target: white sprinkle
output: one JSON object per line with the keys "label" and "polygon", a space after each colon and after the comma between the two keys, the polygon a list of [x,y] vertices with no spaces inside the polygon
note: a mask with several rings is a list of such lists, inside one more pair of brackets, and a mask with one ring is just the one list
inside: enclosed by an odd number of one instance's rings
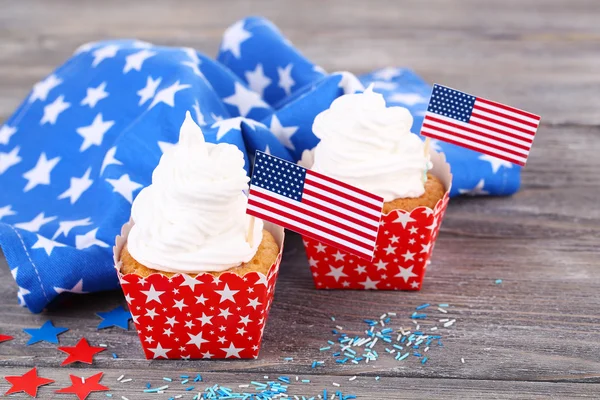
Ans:
{"label": "white sprinkle", "polygon": [[439,328],[435,326],[430,329],[431,331],[435,331]]}
{"label": "white sprinkle", "polygon": [[345,329],[344,328],[338,325],[336,325],[336,329],[341,330]]}
{"label": "white sprinkle", "polygon": [[412,321],[416,326],[418,324],[416,320],[413,319]]}
{"label": "white sprinkle", "polygon": [[450,320],[447,318],[443,319],[439,319],[439,322],[446,322]]}
{"label": "white sprinkle", "polygon": [[267,377],[265,374],[264,379],[269,379],[268,376]]}
{"label": "white sprinkle", "polygon": [[464,358],[461,358],[461,363],[464,364],[465,362]]}
{"label": "white sprinkle", "polygon": [[117,381],[121,381],[124,377],[124,375],[122,375],[118,377],[117,380]]}
{"label": "white sprinkle", "polygon": [[132,381],[132,379],[130,378],[126,379],[125,379],[120,382],[122,383],[126,383]]}
{"label": "white sprinkle", "polygon": [[419,331],[420,330],[420,326],[421,325],[417,324],[415,329],[417,330],[415,331]]}
{"label": "white sprinkle", "polygon": [[81,378],[82,383],[86,384],[85,383],[85,379],[86,378],[82,377]]}
{"label": "white sprinkle", "polygon": [[297,382],[299,380],[298,376],[296,376],[295,379]]}
{"label": "white sprinkle", "polygon": [[163,394],[166,392],[162,391],[159,391],[155,393],[159,394]]}
{"label": "white sprinkle", "polygon": [[429,346],[427,346],[424,350],[424,352],[427,352],[429,350]]}
{"label": "white sprinkle", "polygon": [[251,385],[247,384],[242,384],[237,387],[241,388],[247,388]]}
{"label": "white sprinkle", "polygon": [[447,327],[445,328],[452,326],[455,322],[457,320],[453,319],[449,321],[445,323],[444,322],[444,327]]}
{"label": "white sprinkle", "polygon": [[124,396],[121,396],[121,399],[124,400],[130,400]]}
{"label": "white sprinkle", "polygon": [[109,346],[105,344],[99,344],[98,346],[101,347],[106,348]]}
{"label": "white sprinkle", "polygon": [[394,354],[395,352],[395,351],[393,348],[390,352],[390,354]]}
{"label": "white sprinkle", "polygon": [[333,386],[340,387],[340,384],[335,382],[332,382]]}
{"label": "white sprinkle", "polygon": [[383,320],[381,320],[380,323],[382,327],[385,327],[386,326]]}
{"label": "white sprinkle", "polygon": [[400,341],[402,336],[402,334],[399,334],[397,338],[397,341]]}
{"label": "white sprinkle", "polygon": [[183,397],[183,395],[181,394],[174,396],[174,399],[179,399]]}
{"label": "white sprinkle", "polygon": [[350,378],[349,377],[349,381],[354,381],[357,377],[358,376],[354,376]]}
{"label": "white sprinkle", "polygon": [[376,343],[377,343],[378,339],[379,338],[375,338],[368,346],[369,348],[373,348]]}
{"label": "white sprinkle", "polygon": [[440,307],[438,307],[438,310],[443,313],[446,314],[447,312],[448,311]]}
{"label": "white sprinkle", "polygon": [[330,398],[332,400],[334,400],[335,396],[335,394],[332,394]]}
{"label": "white sprinkle", "polygon": [[398,315],[394,312],[388,312],[388,315],[391,316],[395,316]]}
{"label": "white sprinkle", "polygon": [[381,315],[380,318],[382,320],[386,318],[387,316],[387,314],[385,313]]}

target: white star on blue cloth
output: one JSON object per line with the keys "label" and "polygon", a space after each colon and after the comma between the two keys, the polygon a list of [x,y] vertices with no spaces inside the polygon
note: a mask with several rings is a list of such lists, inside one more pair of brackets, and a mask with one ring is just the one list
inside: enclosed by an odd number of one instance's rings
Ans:
{"label": "white star on blue cloth", "polygon": [[[235,23],[225,32],[216,60],[188,47],[163,47],[136,40],[114,40],[88,43],[80,47],[66,64],[37,83],[17,111],[0,126],[0,243],[18,286],[18,300],[34,312],[40,312],[56,297],[65,292],[91,292],[115,289],[119,283],[115,276],[112,255],[113,240],[130,217],[132,203],[143,187],[151,183],[152,171],[165,151],[177,142],[180,125],[188,111],[201,128],[208,143],[224,142],[235,146],[243,153],[247,172],[251,170],[255,152],[259,150],[292,162],[312,160],[312,151],[319,141],[311,129],[314,118],[342,94],[359,92],[374,82],[374,91],[382,93],[388,105],[407,107],[414,119],[412,131],[418,133],[432,88],[410,69],[389,67],[360,76],[347,72],[330,74],[301,55],[271,22],[259,17],[250,17]],[[514,193],[519,187],[520,167],[445,143],[431,140],[430,147],[444,152],[451,166],[454,179],[451,194],[482,194],[505,195]],[[222,291],[223,306],[235,300],[235,289],[224,287]],[[361,274],[365,289],[377,289],[378,278]],[[156,357],[167,357],[169,350],[154,341]],[[396,222],[410,230],[413,226],[408,218],[399,215]],[[234,357],[238,348],[224,343],[224,353]],[[267,276],[259,275],[256,285],[268,284]],[[156,290],[148,295],[160,299],[160,291]],[[342,278],[343,269],[331,273]],[[198,303],[206,300],[198,293]]]}

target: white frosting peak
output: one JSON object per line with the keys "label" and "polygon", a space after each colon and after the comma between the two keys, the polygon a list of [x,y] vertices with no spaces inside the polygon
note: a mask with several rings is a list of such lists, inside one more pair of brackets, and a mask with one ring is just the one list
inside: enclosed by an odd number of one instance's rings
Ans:
{"label": "white frosting peak", "polygon": [[429,155],[425,156],[423,143],[418,136],[410,132],[413,120],[408,109],[401,107],[387,107],[383,95],[373,92],[371,86],[362,93],[344,95],[336,99],[331,105],[329,109],[322,112],[314,119],[313,132],[321,140],[315,148],[313,170],[317,171],[381,196],[388,202],[396,198],[419,197],[424,193],[424,177],[427,170],[431,168]]}
{"label": "white frosting peak", "polygon": [[248,178],[245,172],[243,153],[236,147],[229,144],[214,144],[206,143],[200,127],[195,123],[188,112],[180,130],[179,142],[164,153],[152,176],[152,184],[142,190],[133,203],[132,216],[134,223],[128,238],[128,250],[135,260],[149,268],[167,272],[193,273],[221,271],[237,266],[252,259],[262,239],[263,222],[257,219],[254,224],[253,245],[249,245],[246,240],[250,217],[245,214],[247,201],[244,191],[248,189]]}

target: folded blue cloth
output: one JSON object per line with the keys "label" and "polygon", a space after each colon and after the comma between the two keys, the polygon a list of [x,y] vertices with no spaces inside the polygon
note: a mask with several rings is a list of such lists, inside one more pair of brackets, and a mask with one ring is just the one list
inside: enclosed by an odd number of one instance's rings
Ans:
{"label": "folded blue cloth", "polygon": [[[112,261],[112,247],[115,236],[129,217],[131,204],[139,190],[151,182],[151,174],[165,148],[177,141],[179,128],[188,109],[205,133],[207,141],[233,143],[245,153],[248,168],[254,151],[259,150],[293,161],[300,160],[304,150],[312,149],[318,141],[311,131],[313,118],[339,96],[371,84],[387,98],[388,104],[406,106],[415,116],[414,133],[419,131],[430,92],[430,86],[408,69],[386,68],[357,78],[349,73],[328,74],[305,58],[284,38],[273,24],[261,18],[251,17],[235,23],[226,32],[216,61],[190,48],[162,47],[134,40],[115,40],[84,45],[63,65],[34,87],[31,93],[0,130],[0,244],[19,288],[19,301],[33,312],[40,312],[58,295],[65,292],[81,293],[115,289],[118,284]],[[502,161],[444,143],[432,143],[446,153],[454,174],[453,195],[464,193],[506,195],[518,190],[520,169]]]}

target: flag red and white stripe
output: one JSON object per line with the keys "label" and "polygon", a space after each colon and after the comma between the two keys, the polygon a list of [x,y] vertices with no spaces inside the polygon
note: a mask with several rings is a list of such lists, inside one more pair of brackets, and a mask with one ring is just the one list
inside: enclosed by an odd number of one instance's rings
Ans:
{"label": "flag red and white stripe", "polygon": [[436,96],[436,87],[430,104],[423,123],[421,131],[422,135],[447,142],[493,156],[522,166],[526,163],[540,120],[540,116],[496,102],[468,95],[458,91],[436,85],[438,88],[445,88]]}
{"label": "flag red and white stripe", "polygon": [[[261,171],[257,171],[256,163],[248,200],[247,213],[333,246],[347,252],[370,260],[374,253],[383,203],[383,198],[326,176],[289,163],[303,176],[299,178],[301,195],[295,197],[267,189],[268,184],[260,184],[255,176],[261,177]],[[262,172],[262,179],[273,179],[266,174],[276,175],[278,171],[272,166],[270,172]],[[296,178],[288,173],[291,180]]]}

